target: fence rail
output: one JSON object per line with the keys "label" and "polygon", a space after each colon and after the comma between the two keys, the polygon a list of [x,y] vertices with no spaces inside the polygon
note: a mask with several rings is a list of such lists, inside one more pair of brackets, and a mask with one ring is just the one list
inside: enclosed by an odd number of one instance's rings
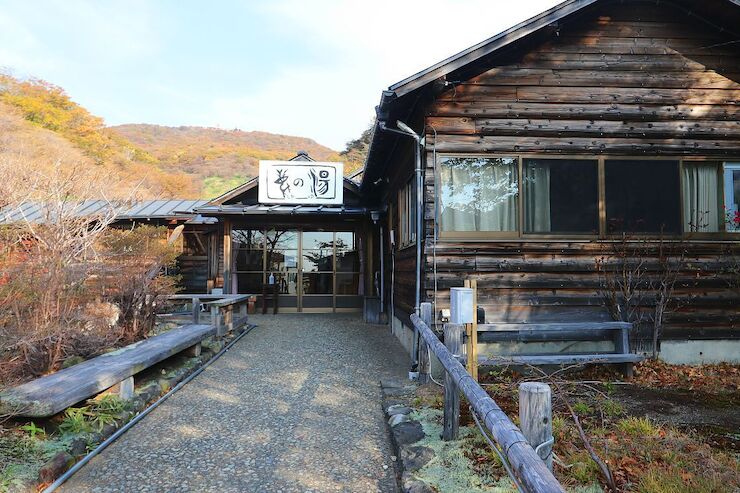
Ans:
{"label": "fence rail", "polygon": [[564,493],[564,490],[545,463],[537,454],[520,430],[500,408],[495,402],[478,384],[458,360],[442,343],[433,331],[419,316],[411,314],[411,322],[431,352],[435,354],[444,368],[450,380],[464,395],[505,455],[519,483],[529,493]]}

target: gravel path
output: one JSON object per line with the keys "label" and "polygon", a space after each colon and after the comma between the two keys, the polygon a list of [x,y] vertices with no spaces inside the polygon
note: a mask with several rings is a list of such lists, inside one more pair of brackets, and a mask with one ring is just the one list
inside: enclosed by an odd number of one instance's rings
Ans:
{"label": "gravel path", "polygon": [[322,492],[341,491],[364,492],[397,492],[387,431],[380,404],[379,379],[403,376],[408,360],[386,327],[366,325],[354,315],[286,315],[253,317],[258,327],[239,341],[232,349],[73,476],[62,488],[64,492],[207,492]]}

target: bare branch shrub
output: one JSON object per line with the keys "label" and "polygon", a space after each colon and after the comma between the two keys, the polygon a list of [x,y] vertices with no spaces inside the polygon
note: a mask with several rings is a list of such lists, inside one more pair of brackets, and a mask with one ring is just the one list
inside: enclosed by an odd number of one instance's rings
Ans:
{"label": "bare branch shrub", "polygon": [[[173,292],[175,286],[160,275],[162,266],[174,260],[163,229],[152,228],[117,231],[111,228],[117,208],[127,205],[128,199],[106,199],[105,190],[116,189],[114,184],[91,167],[77,167],[59,160],[47,169],[40,170],[23,166],[23,156],[19,154],[0,158],[0,184],[14,183],[4,204],[3,217],[15,217],[15,222],[0,224],[0,380],[4,384],[33,377],[59,369],[65,359],[71,356],[90,357],[109,347],[145,336],[152,326],[154,301],[160,292]],[[91,199],[100,201],[94,213],[88,211]],[[25,185],[21,191],[16,188],[18,183]]]}
{"label": "bare branch shrub", "polygon": [[651,328],[652,354],[653,358],[657,358],[659,343],[665,321],[665,315],[680,308],[681,304],[674,295],[676,285],[686,267],[687,244],[682,240],[667,241],[662,235],[657,239],[633,238],[624,233],[620,239],[609,244],[609,250],[595,262],[599,276],[599,293],[613,319],[636,324],[649,323]]}

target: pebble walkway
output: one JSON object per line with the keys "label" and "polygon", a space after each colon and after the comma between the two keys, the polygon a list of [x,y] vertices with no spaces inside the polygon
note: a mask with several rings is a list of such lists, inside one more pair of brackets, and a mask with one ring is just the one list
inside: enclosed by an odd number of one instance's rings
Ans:
{"label": "pebble walkway", "polygon": [[285,314],[252,317],[258,327],[241,339],[231,350],[80,470],[61,489],[66,492],[397,492],[389,440],[380,403],[379,379],[403,376],[409,361],[387,327],[364,324],[357,316]]}

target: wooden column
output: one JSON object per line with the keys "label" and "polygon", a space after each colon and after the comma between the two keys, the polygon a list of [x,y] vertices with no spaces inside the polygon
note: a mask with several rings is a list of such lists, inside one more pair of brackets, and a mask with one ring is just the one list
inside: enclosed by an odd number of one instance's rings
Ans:
{"label": "wooden column", "polygon": [[[457,439],[459,431],[460,403],[460,392],[451,374],[446,371],[445,376],[444,399],[444,407],[443,440],[448,441]],[[445,324],[444,329],[444,339],[445,345],[449,352],[455,357],[459,357],[463,346],[463,340],[464,326],[457,324]]]}
{"label": "wooden column", "polygon": [[223,276],[224,280],[223,291],[224,294],[231,294],[232,290],[232,223],[230,219],[227,218],[223,220],[223,263],[224,263],[223,267],[224,271]]}
{"label": "wooden column", "polygon": [[200,300],[198,297],[193,297],[192,300],[192,307],[193,323],[195,324],[199,324],[200,314],[201,305]]}
{"label": "wooden column", "polygon": [[466,341],[467,357],[467,369],[475,381],[478,381],[478,360],[477,337],[477,280],[464,280],[464,286],[473,289],[473,305],[472,309],[473,313],[473,322],[469,324],[466,324],[466,333],[467,337]]}
{"label": "wooden column", "polygon": [[212,306],[211,308],[212,324],[215,329],[216,337],[222,337],[225,333],[224,322],[221,309],[216,306]]}
{"label": "wooden column", "polygon": [[[429,348],[425,340],[420,337],[419,342],[419,375],[418,380],[421,385],[428,384],[431,380],[431,365]],[[432,311],[432,304],[428,302],[425,302],[420,304],[420,317],[428,327],[432,327],[433,312]]]}
{"label": "wooden column", "polygon": [[[519,385],[519,412],[521,429],[529,444],[536,450],[542,444],[552,440],[552,421],[551,390],[548,384],[536,382],[526,382]],[[539,457],[543,459],[549,469],[553,469],[553,460],[552,453],[553,445],[549,444],[542,447],[538,452]]]}

